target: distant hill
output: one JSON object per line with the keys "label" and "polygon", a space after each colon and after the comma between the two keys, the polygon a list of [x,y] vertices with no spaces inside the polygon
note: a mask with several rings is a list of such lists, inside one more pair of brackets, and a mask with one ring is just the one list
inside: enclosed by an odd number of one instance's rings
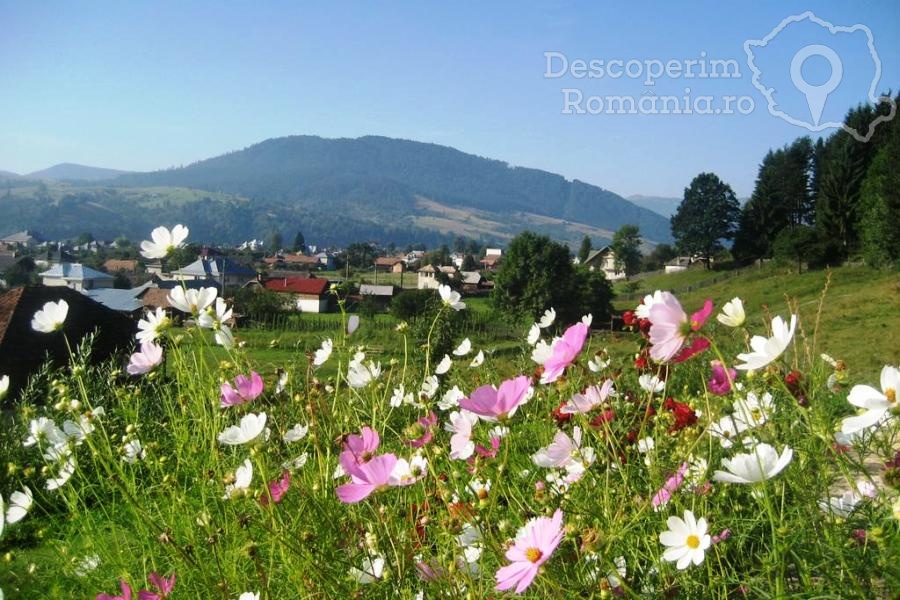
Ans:
{"label": "distant hill", "polygon": [[647,209],[667,218],[672,218],[683,199],[681,198],[638,195],[633,195],[626,198],[631,202],[639,206]]}
{"label": "distant hill", "polygon": [[160,224],[186,223],[193,240],[210,243],[232,243],[267,237],[276,229],[288,240],[301,230],[310,244],[335,245],[367,240],[403,245],[420,241],[431,246],[463,236],[501,245],[526,228],[576,246],[586,234],[597,244],[608,242],[617,228],[626,223],[637,224],[647,242],[670,242],[669,220],[602,188],[536,169],[521,168],[438,145],[380,137],[341,139],[298,136],[268,140],[247,148],[180,168],[148,173],[127,173],[110,180],[85,181],[86,172],[55,167],[49,170],[65,179],[55,182],[38,172],[29,178],[44,177],[43,182],[20,180],[0,192],[0,231],[39,228],[49,238],[73,237],[87,231],[107,240],[122,234],[139,240]]}
{"label": "distant hill", "polygon": [[29,173],[26,177],[33,179],[42,179],[58,181],[63,181],[67,180],[76,181],[99,181],[112,179],[129,172],[125,171],[87,166],[70,163],[61,163],[40,171]]}
{"label": "distant hill", "polygon": [[20,179],[21,177],[20,175],[7,171],[0,170],[0,180],[13,179]]}
{"label": "distant hill", "polygon": [[654,242],[671,241],[668,220],[605,189],[540,170],[509,166],[506,162],[484,158],[439,145],[372,136],[355,139],[327,139],[311,136],[294,136],[267,140],[247,148],[180,168],[150,173],[133,173],[116,178],[112,186],[172,186],[202,189],[295,207],[314,214],[338,214],[374,224],[420,228],[484,238],[507,239],[525,227],[543,231],[565,241],[577,241],[585,234],[608,240],[616,229],[627,222],[638,225],[646,238]]}

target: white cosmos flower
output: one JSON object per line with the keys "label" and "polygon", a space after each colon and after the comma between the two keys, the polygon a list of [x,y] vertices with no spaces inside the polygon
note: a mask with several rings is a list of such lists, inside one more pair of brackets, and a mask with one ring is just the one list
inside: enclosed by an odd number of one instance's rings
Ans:
{"label": "white cosmos flower", "polygon": [[217,297],[214,304],[207,307],[200,312],[197,321],[198,326],[202,328],[217,330],[232,318],[233,311],[228,306],[225,300],[221,297]]}
{"label": "white cosmos flower", "polygon": [[378,378],[381,372],[381,365],[369,360],[367,365],[360,362],[351,362],[349,366],[346,378],[349,385],[354,388],[359,388],[364,387],[374,380]]}
{"label": "white cosmos flower", "polygon": [[452,364],[452,360],[449,355],[445,354],[442,359],[435,368],[435,375],[442,375],[448,372]]}
{"label": "white cosmos flower", "polygon": [[591,326],[593,321],[593,315],[590,313],[587,314],[582,316],[581,321],[586,327],[590,329]]}
{"label": "white cosmos flower", "polygon": [[308,461],[309,456],[308,452],[303,452],[297,457],[293,459],[288,459],[282,463],[282,468],[296,470],[302,468]]}
{"label": "white cosmos flower", "polygon": [[533,346],[537,343],[540,338],[541,330],[538,323],[534,323],[530,328],[526,340],[529,345]]}
{"label": "white cosmos flower", "polygon": [[165,330],[171,325],[171,321],[162,307],[158,307],[153,311],[147,312],[143,319],[138,322],[138,332],[136,335],[137,340],[142,343],[154,341],[160,337]]}
{"label": "white cosmos flower", "polygon": [[452,432],[450,443],[451,450],[449,455],[451,459],[460,460],[466,460],[474,454],[475,445],[471,438],[474,425],[478,423],[478,416],[466,410],[452,412],[449,417],[450,422],[445,425],[445,430]]}
{"label": "white cosmos flower", "polygon": [[738,296],[729,301],[722,308],[722,313],[717,315],[717,320],[726,326],[736,328],[744,324],[746,318],[742,301]]}
{"label": "white cosmos flower", "polygon": [[161,259],[166,257],[173,250],[183,245],[189,233],[189,228],[179,224],[174,226],[171,231],[162,226],[155,228],[151,233],[152,242],[145,240],[141,242],[141,253],[145,258],[152,259]]}
{"label": "white cosmos flower", "polygon": [[556,313],[555,309],[551,307],[544,312],[542,316],[537,323],[539,328],[544,329],[550,327],[554,322],[556,317]]}
{"label": "white cosmos flower", "polygon": [[457,311],[464,309],[467,305],[461,301],[461,297],[459,293],[452,290],[448,285],[439,285],[438,290],[440,296],[444,304]]}
{"label": "white cosmos flower", "polygon": [[775,412],[775,406],[773,396],[768,392],[764,393],[761,399],[753,392],[749,392],[746,398],[736,400],[733,404],[734,411],[733,416],[738,429],[744,430],[762,425]]}
{"label": "white cosmos flower", "polygon": [[77,423],[67,419],[63,424],[63,431],[69,440],[79,445],[83,442],[85,438],[93,432],[95,428],[90,418],[86,415],[82,415]]}
{"label": "white cosmos flower", "polygon": [[3,375],[5,376],[0,377],[0,400],[2,400],[6,395],[8,391],[9,387],[10,380],[8,375]]}
{"label": "white cosmos flower", "polygon": [[298,423],[283,434],[283,440],[287,443],[293,443],[302,440],[307,435],[309,426]]}
{"label": "white cosmos flower", "polygon": [[469,365],[470,368],[476,368],[482,365],[485,359],[484,351],[480,350],[476,356],[475,356]]}
{"label": "white cosmos flower", "polygon": [[123,460],[129,464],[133,464],[145,458],[146,454],[139,439],[133,439],[126,443],[123,449]]}
{"label": "white cosmos flower", "polygon": [[69,456],[58,472],[56,477],[48,479],[46,482],[46,489],[50,491],[58,489],[67,483],[74,473],[75,469],[75,460],[73,456]]}
{"label": "white cosmos flower", "polygon": [[552,345],[543,340],[539,340],[536,344],[531,354],[531,360],[542,366],[552,355]]}
{"label": "white cosmos flower", "polygon": [[427,473],[427,460],[419,451],[408,461],[403,458],[398,458],[388,478],[388,486],[408,486],[424,478]]}
{"label": "white cosmos flower", "polygon": [[237,600],[260,600],[260,596],[259,592],[248,592],[250,591],[242,593]]}
{"label": "white cosmos flower", "polygon": [[737,355],[738,360],[744,361],[744,364],[737,364],[733,367],[739,370],[758,370],[775,360],[784,352],[791,340],[795,330],[798,316],[792,313],[789,327],[780,316],[774,317],[771,324],[772,332],[772,337],[753,336],[750,342],[752,352]]}
{"label": "white cosmos flower", "polygon": [[323,340],[320,348],[316,350],[314,354],[313,365],[316,366],[321,366],[328,360],[333,350],[333,343],[330,338]]}
{"label": "white cosmos flower", "polygon": [[352,315],[348,318],[347,325],[347,336],[351,335],[358,329],[360,322],[360,317],[357,315]]}
{"label": "white cosmos flower", "polygon": [[52,420],[45,417],[40,417],[37,419],[32,419],[29,424],[29,435],[23,442],[23,447],[30,447],[40,442],[41,447],[45,444],[54,445],[65,444],[68,440],[67,436]]}
{"label": "white cosmos flower", "polygon": [[746,426],[743,422],[739,422],[729,415],[725,415],[716,422],[711,424],[709,428],[709,433],[720,441],[720,445],[724,448],[730,448],[739,435],[745,431]]}
{"label": "white cosmos flower", "polygon": [[673,515],[667,519],[668,530],[660,534],[659,538],[661,543],[667,547],[663,554],[663,559],[670,562],[676,562],[677,569],[682,570],[687,568],[690,564],[699,565],[704,561],[706,551],[711,545],[711,537],[707,532],[708,525],[705,518],[696,519],[691,510],[685,510],[683,519]]}
{"label": "white cosmos flower", "polygon": [[161,346],[152,341],[145,341],[140,344],[140,351],[134,353],[130,356],[129,363],[126,368],[127,373],[134,376],[147,373],[163,362],[163,350]]}
{"label": "white cosmos flower", "polygon": [[365,585],[372,583],[377,580],[381,579],[384,570],[385,560],[382,556],[377,555],[374,557],[368,557],[364,558],[360,567],[351,567],[349,573],[350,577],[358,583]]}
{"label": "white cosmos flower", "polygon": [[456,385],[454,387],[446,391],[437,405],[442,410],[448,410],[459,406],[459,401],[466,396]]}
{"label": "white cosmos flower", "polygon": [[231,499],[238,495],[245,494],[251,484],[253,475],[253,465],[248,457],[235,471],[234,482],[226,485],[224,499]]}
{"label": "white cosmos flower", "polygon": [[642,303],[635,308],[634,315],[641,319],[649,319],[649,312],[653,304],[663,301],[663,291],[657,290],[652,294],[645,296]]}
{"label": "white cosmos flower", "polygon": [[457,348],[453,350],[453,354],[460,357],[465,356],[471,351],[472,347],[471,342],[469,338],[465,338],[457,347]]}
{"label": "white cosmos flower", "polygon": [[171,305],[182,312],[197,315],[213,304],[218,294],[217,288],[213,287],[207,287],[199,289],[186,289],[180,286],[176,286],[168,293],[168,300]]}
{"label": "white cosmos flower", "polygon": [[[6,522],[10,524],[16,523],[25,517],[32,505],[33,501],[31,489],[24,485],[23,490],[14,492],[10,495],[9,502],[6,512]],[[2,516],[3,509],[0,503],[0,517]],[[4,520],[1,517],[0,522]]]}
{"label": "white cosmos flower", "polygon": [[[597,354],[590,359],[587,364],[588,368],[594,373],[598,373],[608,368],[611,363],[610,359],[604,360],[601,354]],[[603,355],[606,355],[606,352],[604,348]]]}
{"label": "white cosmos flower", "polygon": [[861,480],[856,483],[856,489],[845,491],[842,495],[830,497],[822,500],[819,503],[820,508],[825,512],[841,518],[847,518],[857,507],[861,502],[868,498],[874,498],[877,494],[877,489],[868,481]]}
{"label": "white cosmos flower", "polygon": [[785,468],[792,458],[793,452],[790,447],[785,446],[780,456],[774,447],[768,444],[760,443],[749,453],[736,454],[732,459],[722,459],[722,465],[727,471],[714,471],[713,480],[732,483],[749,484],[758,483],[772,478]]}
{"label": "white cosmos flower", "polygon": [[424,380],[419,393],[425,396],[429,399],[433,398],[439,389],[440,383],[438,379],[435,375],[431,375]]}
{"label": "white cosmos flower", "polygon": [[414,398],[412,393],[406,393],[403,383],[396,388],[394,390],[391,398],[389,402],[390,406],[395,408],[399,407],[405,403],[408,404],[414,404]]}
{"label": "white cosmos flower", "polygon": [[900,369],[886,364],[882,369],[880,378],[881,392],[870,386],[864,385],[855,385],[851,390],[848,396],[849,403],[866,411],[861,414],[843,419],[841,429],[843,434],[852,434],[873,426],[890,416],[891,412],[898,408],[897,395],[900,390]]}
{"label": "white cosmos flower", "polygon": [[62,299],[56,302],[48,302],[44,304],[42,308],[35,313],[32,320],[31,325],[34,330],[43,333],[50,333],[62,329],[64,323],[66,319],[69,307],[67,302]]}
{"label": "white cosmos flower", "polygon": [[227,427],[218,437],[218,441],[222,444],[227,445],[239,445],[254,441],[264,432],[267,416],[264,412],[258,415],[251,413],[244,416],[241,420],[240,425]]}
{"label": "white cosmos flower", "polygon": [[661,392],[665,389],[665,381],[654,375],[644,374],[639,377],[639,383],[642,389],[653,394]]}

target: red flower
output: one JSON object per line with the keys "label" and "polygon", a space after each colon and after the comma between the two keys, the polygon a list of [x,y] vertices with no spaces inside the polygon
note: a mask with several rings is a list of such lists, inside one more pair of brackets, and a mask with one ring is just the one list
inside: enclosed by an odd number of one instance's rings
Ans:
{"label": "red flower", "polygon": [[589,422],[594,427],[602,427],[604,423],[608,423],[613,421],[615,417],[615,412],[611,409],[606,409]]}
{"label": "red flower", "polygon": [[693,409],[688,404],[676,401],[670,397],[665,400],[663,404],[664,409],[672,413],[675,419],[675,423],[667,431],[671,433],[678,431],[686,427],[693,425],[697,422],[697,416]]}
{"label": "red flower", "polygon": [[624,325],[630,327],[634,325],[636,321],[635,317],[634,312],[629,310],[624,312],[622,316],[623,321]]}
{"label": "red flower", "polygon": [[559,426],[571,420],[572,414],[568,413],[562,413],[561,409],[569,403],[566,401],[562,401],[552,412],[551,410],[551,415]]}

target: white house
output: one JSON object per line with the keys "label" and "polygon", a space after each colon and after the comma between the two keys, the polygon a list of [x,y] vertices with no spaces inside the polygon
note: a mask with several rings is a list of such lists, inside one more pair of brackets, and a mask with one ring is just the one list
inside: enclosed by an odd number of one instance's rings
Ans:
{"label": "white house", "polygon": [[626,277],[625,272],[617,269],[615,262],[615,255],[610,246],[606,246],[597,250],[593,250],[584,261],[584,265],[591,271],[599,270],[603,272],[607,280],[611,281],[624,279]]}
{"label": "white house", "polygon": [[417,275],[417,289],[437,289],[440,284],[436,277],[437,269],[431,265],[427,265],[418,270]]}

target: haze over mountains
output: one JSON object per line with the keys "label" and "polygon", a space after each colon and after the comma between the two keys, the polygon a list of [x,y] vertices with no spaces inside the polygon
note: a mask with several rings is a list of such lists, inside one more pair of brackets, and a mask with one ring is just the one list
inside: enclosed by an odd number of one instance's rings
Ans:
{"label": "haze over mountains", "polygon": [[[649,242],[671,241],[668,219],[601,188],[540,170],[517,167],[438,145],[374,136],[351,139],[327,139],[311,136],[293,136],[267,140],[253,146],[183,167],[148,173],[133,173],[64,164],[18,179],[8,179],[0,190],[0,207],[5,217],[0,230],[34,228],[53,238],[89,231],[102,238],[123,234],[140,240],[156,225],[185,222],[192,230],[192,238],[210,242],[232,243],[280,231],[289,239],[298,230],[322,245],[364,240],[439,243],[460,235],[500,243],[527,228],[576,245],[585,234],[599,243],[609,239],[621,224],[635,223]],[[67,183],[36,184],[33,179],[63,181]]]}

